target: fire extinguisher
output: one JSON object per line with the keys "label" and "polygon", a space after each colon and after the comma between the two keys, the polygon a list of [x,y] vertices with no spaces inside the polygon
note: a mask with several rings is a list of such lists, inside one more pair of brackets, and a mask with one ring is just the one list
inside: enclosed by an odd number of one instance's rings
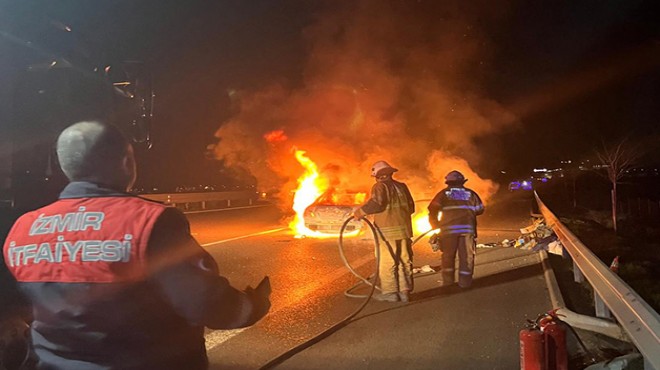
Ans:
{"label": "fire extinguisher", "polygon": [[528,320],[526,327],[519,332],[520,350],[520,370],[547,370],[545,362],[545,344],[544,335],[536,321]]}
{"label": "fire extinguisher", "polygon": [[558,316],[556,309],[550,311],[546,314],[540,315],[537,321],[540,330],[543,334],[544,340],[546,370],[568,370],[567,335],[565,324]]}

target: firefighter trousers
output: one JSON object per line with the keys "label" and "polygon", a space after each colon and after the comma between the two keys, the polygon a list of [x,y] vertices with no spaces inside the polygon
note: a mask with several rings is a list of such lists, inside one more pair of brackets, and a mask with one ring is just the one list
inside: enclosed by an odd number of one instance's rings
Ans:
{"label": "firefighter trousers", "polygon": [[442,286],[452,285],[455,281],[455,262],[457,254],[459,259],[458,284],[461,287],[466,288],[471,286],[473,278],[474,266],[476,251],[475,239],[473,234],[457,234],[451,235],[441,236],[441,248],[442,254],[441,258]]}
{"label": "firefighter trousers", "polygon": [[401,240],[389,241],[391,250],[385,241],[380,242],[380,253],[379,276],[381,291],[384,294],[394,293],[413,290],[413,259],[412,242],[410,238]]}

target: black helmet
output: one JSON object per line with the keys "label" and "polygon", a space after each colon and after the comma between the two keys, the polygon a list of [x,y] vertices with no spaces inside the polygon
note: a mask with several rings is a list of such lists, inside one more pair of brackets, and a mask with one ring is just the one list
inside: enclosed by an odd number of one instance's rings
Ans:
{"label": "black helmet", "polygon": [[456,170],[453,170],[447,174],[445,178],[445,182],[446,184],[455,183],[465,183],[467,180],[462,173]]}

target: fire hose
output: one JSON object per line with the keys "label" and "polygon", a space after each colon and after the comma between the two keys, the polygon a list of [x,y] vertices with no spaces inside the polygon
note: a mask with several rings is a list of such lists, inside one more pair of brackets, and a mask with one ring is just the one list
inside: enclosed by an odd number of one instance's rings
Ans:
{"label": "fire hose", "polygon": [[[339,248],[339,253],[342,260],[345,265],[352,274],[360,280],[357,283],[351,287],[344,291],[344,295],[351,298],[366,298],[370,299],[373,294],[374,288],[380,291],[379,287],[375,286],[377,274],[373,274],[366,278],[355,271],[348,261],[344,253],[343,238],[343,227],[340,233],[338,246]],[[363,285],[364,284],[373,287],[369,295],[357,294],[351,292]],[[432,229],[425,232],[413,240],[411,247],[412,247],[424,237],[433,231],[438,229]],[[379,235],[387,244],[389,249],[393,250],[382,234],[377,225],[373,225]],[[438,272],[430,272],[426,273],[422,273],[416,275],[420,277],[435,274]],[[344,225],[346,225],[354,218],[350,217]],[[379,244],[377,239],[376,244],[376,248],[378,248]],[[364,220],[368,222],[370,221]]]}
{"label": "fire hose", "polygon": [[[360,280],[358,283],[344,292],[346,296],[354,298],[364,298],[362,304],[353,312],[335,324],[309,339],[293,347],[270,360],[259,368],[261,370],[272,369],[293,356],[319,342],[349,324],[353,318],[359,314],[368,304],[376,289],[381,290],[377,287],[378,277],[378,269],[380,262],[380,239],[384,240],[388,245],[388,247],[391,251],[391,247],[378,227],[367,219],[362,219],[368,226],[371,232],[374,242],[376,262],[376,267],[375,272],[366,278],[359,274],[349,263],[344,253],[343,235],[347,226],[354,218],[352,215],[343,224],[340,230],[338,243],[338,247],[341,259],[349,271]],[[349,293],[363,283],[371,287],[370,292],[366,295],[360,295]],[[433,230],[429,230],[416,238],[411,245],[413,245]]]}

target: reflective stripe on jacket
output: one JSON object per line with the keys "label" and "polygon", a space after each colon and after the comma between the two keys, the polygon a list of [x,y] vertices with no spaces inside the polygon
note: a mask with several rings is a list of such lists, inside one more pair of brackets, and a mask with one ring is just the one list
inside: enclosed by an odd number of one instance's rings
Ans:
{"label": "reflective stripe on jacket", "polygon": [[[429,214],[429,220],[432,227],[441,229],[441,235],[464,234],[477,234],[477,225],[476,216],[484,213],[484,207],[478,195],[470,189],[459,186],[450,186],[437,193],[428,206]],[[439,212],[442,212],[441,220],[438,221]]]}

